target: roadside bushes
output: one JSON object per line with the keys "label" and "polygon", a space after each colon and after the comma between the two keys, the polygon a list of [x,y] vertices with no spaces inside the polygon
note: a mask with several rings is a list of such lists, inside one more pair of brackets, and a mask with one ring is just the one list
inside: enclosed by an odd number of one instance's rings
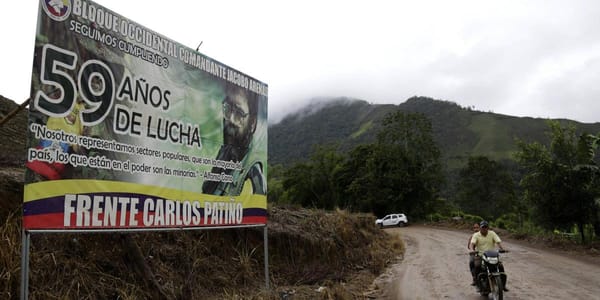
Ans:
{"label": "roadside bushes", "polygon": [[467,214],[463,214],[462,219],[463,217],[464,222],[465,222],[470,225],[471,224],[475,223],[479,223],[479,222],[483,221],[483,218],[479,216],[475,215]]}
{"label": "roadside bushes", "polygon": [[435,214],[430,214],[426,217],[428,221],[433,222],[439,222],[444,220],[448,220],[449,218],[446,216],[441,215],[443,214],[437,213],[433,213]]}
{"label": "roadside bushes", "polygon": [[434,222],[451,222],[457,224],[465,224],[469,226],[474,223],[480,223],[483,219],[482,217],[475,215],[466,214],[462,212],[457,211],[449,212],[449,215],[437,213],[427,215],[427,221]]}
{"label": "roadside bushes", "polygon": [[494,223],[496,227],[514,232],[515,232],[522,228],[523,224],[523,222],[519,220],[519,217],[514,213],[508,213],[510,214],[505,214],[496,219]]}

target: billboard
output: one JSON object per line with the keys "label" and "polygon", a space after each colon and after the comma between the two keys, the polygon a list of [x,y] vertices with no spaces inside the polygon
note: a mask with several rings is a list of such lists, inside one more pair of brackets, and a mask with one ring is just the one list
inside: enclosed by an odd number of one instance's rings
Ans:
{"label": "billboard", "polygon": [[267,85],[237,70],[199,53],[91,1],[79,0],[42,0],[39,7],[29,111],[27,159],[23,211],[23,225],[25,230],[86,230],[199,227],[210,226],[248,226],[266,223],[267,129]]}

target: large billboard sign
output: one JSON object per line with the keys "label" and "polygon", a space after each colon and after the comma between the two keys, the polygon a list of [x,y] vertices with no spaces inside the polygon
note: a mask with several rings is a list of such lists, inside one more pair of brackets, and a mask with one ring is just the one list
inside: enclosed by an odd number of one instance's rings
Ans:
{"label": "large billboard sign", "polygon": [[34,58],[28,129],[27,167],[23,211],[23,225],[25,230],[137,230],[145,228],[187,228],[210,226],[252,226],[266,223],[267,129],[267,85],[249,76],[180,44],[91,1],[79,0],[41,0],[40,4]]}

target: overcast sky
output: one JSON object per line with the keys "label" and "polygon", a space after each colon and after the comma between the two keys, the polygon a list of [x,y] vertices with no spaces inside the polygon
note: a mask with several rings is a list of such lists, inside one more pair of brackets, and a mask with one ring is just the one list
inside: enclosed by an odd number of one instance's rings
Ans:
{"label": "overcast sky", "polygon": [[[451,101],[480,110],[518,116],[573,119],[583,122],[599,122],[600,102],[600,1],[484,1],[480,0],[466,1],[364,1],[342,0],[266,1],[262,0],[242,1],[213,0],[209,1],[98,0],[97,3],[193,49],[202,41],[200,52],[268,84],[269,88],[269,120],[273,122],[306,104],[311,98],[344,96],[366,100],[373,103],[402,103],[408,98],[416,95]],[[0,49],[0,94],[19,103],[28,98],[38,5],[37,1],[11,1],[0,20],[2,45]]]}

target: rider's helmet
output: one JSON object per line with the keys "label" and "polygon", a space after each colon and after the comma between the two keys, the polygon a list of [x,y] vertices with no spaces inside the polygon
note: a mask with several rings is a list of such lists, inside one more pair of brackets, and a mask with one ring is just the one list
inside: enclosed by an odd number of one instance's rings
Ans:
{"label": "rider's helmet", "polygon": [[484,220],[480,222],[480,227],[489,227],[489,225],[487,221]]}

